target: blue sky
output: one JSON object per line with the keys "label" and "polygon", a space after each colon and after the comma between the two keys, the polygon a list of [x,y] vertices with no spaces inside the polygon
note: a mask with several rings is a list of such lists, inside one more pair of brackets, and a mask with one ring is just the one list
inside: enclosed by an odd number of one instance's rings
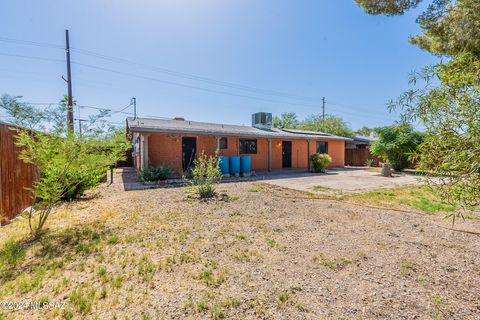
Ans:
{"label": "blue sky", "polygon": [[[321,97],[326,96],[326,113],[341,115],[353,130],[363,126],[379,126],[391,124],[397,117],[386,110],[385,103],[408,87],[407,76],[409,72],[436,61],[434,57],[407,43],[408,36],[419,32],[415,19],[422,7],[401,17],[369,16],[351,0],[262,0],[153,0],[119,1],[96,0],[68,1],[4,0],[0,13],[0,39],[15,39],[64,46],[64,29],[70,29],[71,47],[79,49],[72,52],[73,95],[80,105],[120,109],[128,105],[131,97],[137,97],[138,114],[167,117],[182,116],[191,120],[243,124],[250,124],[250,114],[261,110],[278,114],[292,110],[301,118],[321,111]],[[62,49],[0,41],[0,94],[22,95],[29,102],[57,102],[66,91],[66,84],[60,77],[66,74],[65,53]],[[138,63],[121,63],[85,54],[81,49]],[[125,115],[116,113],[111,119],[115,122],[124,121]],[[95,110],[87,108],[80,108],[82,118]],[[17,55],[50,59],[55,61],[22,58]]]}

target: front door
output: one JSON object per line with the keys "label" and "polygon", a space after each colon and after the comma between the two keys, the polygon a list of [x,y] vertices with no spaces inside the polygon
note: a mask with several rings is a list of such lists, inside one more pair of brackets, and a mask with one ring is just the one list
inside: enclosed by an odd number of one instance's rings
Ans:
{"label": "front door", "polygon": [[183,171],[187,171],[189,168],[193,166],[196,154],[196,138],[194,137],[183,137],[182,140],[182,165]]}
{"label": "front door", "polygon": [[290,141],[283,141],[282,144],[282,168],[291,168],[292,166],[292,142]]}

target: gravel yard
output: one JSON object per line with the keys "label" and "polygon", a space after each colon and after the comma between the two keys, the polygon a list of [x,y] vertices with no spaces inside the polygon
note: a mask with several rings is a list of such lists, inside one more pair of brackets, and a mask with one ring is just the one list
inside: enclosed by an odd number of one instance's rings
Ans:
{"label": "gravel yard", "polygon": [[[480,315],[480,236],[443,229],[452,225],[441,216],[363,207],[340,201],[313,199],[307,194],[257,182],[220,184],[217,191],[227,195],[221,200],[202,202],[187,198],[184,188],[173,188],[123,192],[118,184],[101,190],[97,198],[77,202],[59,209],[50,222],[50,231],[41,242],[28,245],[24,260],[1,276],[0,301],[34,300],[66,302],[64,309],[46,311],[38,310],[1,311],[5,318],[43,319],[47,318],[150,319],[197,319],[201,318],[254,319],[478,319]],[[17,237],[25,232],[23,220],[19,219],[2,229],[1,243],[8,237]],[[480,230],[480,220],[457,221],[456,228]]]}

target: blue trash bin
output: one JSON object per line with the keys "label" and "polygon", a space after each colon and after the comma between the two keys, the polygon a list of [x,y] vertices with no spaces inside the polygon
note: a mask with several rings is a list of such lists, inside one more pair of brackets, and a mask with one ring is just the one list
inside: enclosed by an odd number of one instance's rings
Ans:
{"label": "blue trash bin", "polygon": [[227,156],[219,156],[219,165],[221,173],[224,176],[228,176],[230,172],[229,165],[229,157]]}
{"label": "blue trash bin", "polygon": [[240,157],[238,156],[231,156],[230,159],[230,173],[233,177],[234,176],[238,177],[240,173]]}
{"label": "blue trash bin", "polygon": [[241,156],[241,172],[242,176],[250,176],[251,174],[251,156]]}

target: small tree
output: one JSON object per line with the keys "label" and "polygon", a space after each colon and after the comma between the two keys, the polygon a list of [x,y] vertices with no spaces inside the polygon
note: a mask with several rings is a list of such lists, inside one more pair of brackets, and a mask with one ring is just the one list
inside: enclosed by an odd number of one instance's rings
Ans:
{"label": "small tree", "polygon": [[408,166],[410,157],[415,153],[423,138],[422,134],[416,131],[408,124],[402,124],[398,125],[395,125],[377,128],[376,131],[378,139],[371,143],[370,150],[373,154],[387,161],[391,165],[394,170],[400,171],[404,169]]}
{"label": "small tree", "polygon": [[200,199],[208,199],[214,197],[216,193],[215,188],[215,184],[221,180],[221,171],[219,166],[219,162],[217,156],[210,156],[202,153],[198,158],[194,160],[194,165],[190,172],[190,176],[187,181],[192,191],[200,197]]}
{"label": "small tree", "polygon": [[[104,127],[105,123],[97,117],[92,117],[90,123],[85,124],[85,130],[81,136],[74,133],[68,133],[65,124],[65,108],[61,106],[53,109],[39,110],[35,107],[20,103],[17,99],[6,96],[2,96],[3,106],[16,124],[21,124],[28,114],[34,114],[41,115],[36,123],[36,127],[43,128],[46,132],[34,131],[21,128],[17,129],[16,143],[21,149],[19,158],[25,162],[33,164],[38,172],[38,180],[33,184],[32,195],[34,202],[28,214],[29,225],[31,234],[35,237],[39,236],[53,208],[63,200],[71,200],[80,195],[86,190],[99,184],[106,173],[107,168],[123,158],[129,146],[124,130]],[[16,113],[11,112],[16,109]]]}

